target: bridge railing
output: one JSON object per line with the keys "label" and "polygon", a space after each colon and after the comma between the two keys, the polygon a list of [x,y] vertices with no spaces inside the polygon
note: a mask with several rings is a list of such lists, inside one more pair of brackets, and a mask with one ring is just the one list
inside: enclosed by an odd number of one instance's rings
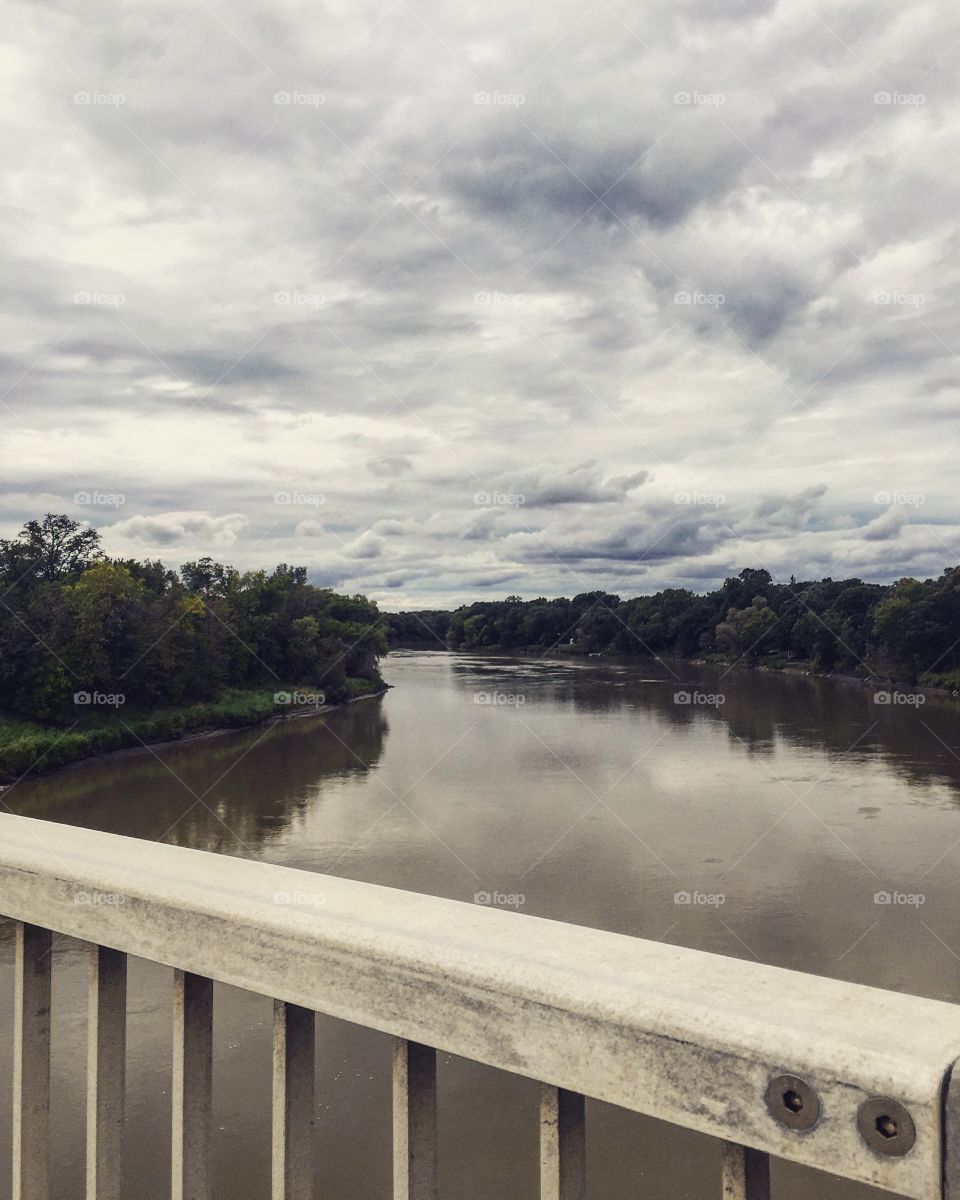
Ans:
{"label": "bridge railing", "polygon": [[395,1036],[392,1108],[395,1200],[433,1200],[437,1195],[436,1053],[441,1050],[540,1081],[541,1200],[582,1200],[586,1193],[584,1097],[591,1097],[713,1136],[724,1142],[716,1194],[728,1200],[762,1200],[769,1195],[769,1160],[773,1155],[920,1200],[959,1200],[958,1103],[950,1072],[960,1053],[960,1007],[586,928],[266,864],[0,814],[0,913],[17,921],[13,1135],[13,1200],[47,1200],[48,1186],[52,932],[90,942],[87,1162],[87,1200],[119,1199],[124,1097],[127,954],[166,965],[174,970],[172,1195],[179,1200],[205,1200],[210,1194],[213,981],[274,998],[272,1114],[274,1200],[313,1200],[314,1014],[326,1014]]}

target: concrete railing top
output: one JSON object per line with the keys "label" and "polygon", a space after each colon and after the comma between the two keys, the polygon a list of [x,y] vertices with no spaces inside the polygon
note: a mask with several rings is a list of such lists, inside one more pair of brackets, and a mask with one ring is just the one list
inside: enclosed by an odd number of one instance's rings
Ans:
{"label": "concrete railing top", "polygon": [[[960,1007],[540,918],[245,860],[0,814],[0,914],[360,1024],[918,1199],[941,1195],[945,1151],[944,1096],[953,1062],[960,1056]],[[890,1119],[900,1127],[888,1146],[864,1122]]]}

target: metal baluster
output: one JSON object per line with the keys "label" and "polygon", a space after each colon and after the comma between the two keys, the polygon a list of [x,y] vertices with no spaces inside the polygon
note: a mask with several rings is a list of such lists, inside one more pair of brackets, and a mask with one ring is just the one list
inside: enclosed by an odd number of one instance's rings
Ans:
{"label": "metal baluster", "polygon": [[210,1150],[212,1114],[212,1041],[213,985],[211,980],[178,970],[175,974],[174,999],[172,1179],[172,1200],[210,1200]]}
{"label": "metal baluster", "polygon": [[315,1015],[312,1011],[275,1000],[273,1034],[273,1107],[272,1200],[312,1200],[314,1192],[313,1165],[313,1136],[315,1093]]}
{"label": "metal baluster", "polygon": [[15,1000],[14,1027],[12,1187],[13,1200],[47,1200],[49,1193],[50,1011],[51,997],[51,962],[52,936],[50,931],[19,922],[16,928]]}
{"label": "metal baluster", "polygon": [[722,1200],[770,1200],[769,1154],[724,1140],[721,1144]]}
{"label": "metal baluster", "polygon": [[127,960],[126,954],[104,947],[92,946],[88,1002],[87,1117],[87,1200],[120,1200],[122,1185],[122,1158],[125,1088]]}
{"label": "metal baluster", "polygon": [[540,1091],[540,1200],[586,1200],[585,1128],[585,1103],[582,1095],[541,1083]]}
{"label": "metal baluster", "polygon": [[394,1200],[437,1200],[437,1153],[436,1050],[401,1038],[395,1045],[393,1063],[393,1116]]}

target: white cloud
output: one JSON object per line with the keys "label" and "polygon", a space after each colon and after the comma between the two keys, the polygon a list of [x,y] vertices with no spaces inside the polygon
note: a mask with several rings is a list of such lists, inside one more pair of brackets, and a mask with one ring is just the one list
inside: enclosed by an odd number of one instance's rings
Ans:
{"label": "white cloud", "polygon": [[134,516],[115,523],[110,530],[111,540],[117,537],[134,540],[152,548],[162,548],[184,545],[209,545],[216,549],[233,546],[236,542],[239,532],[247,525],[248,519],[241,514],[233,514],[217,517],[201,512],[169,512],[150,516]]}

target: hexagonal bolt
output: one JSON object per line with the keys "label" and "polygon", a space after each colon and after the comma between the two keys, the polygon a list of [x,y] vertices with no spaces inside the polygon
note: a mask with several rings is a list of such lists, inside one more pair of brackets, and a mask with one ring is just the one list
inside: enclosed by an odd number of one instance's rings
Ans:
{"label": "hexagonal bolt", "polygon": [[901,1157],[909,1153],[916,1141],[916,1129],[910,1114],[901,1103],[889,1097],[872,1097],[864,1102],[859,1109],[857,1120],[858,1129],[866,1145],[875,1153],[886,1156]]}
{"label": "hexagonal bolt", "polygon": [[796,1091],[789,1089],[783,1093],[782,1100],[785,1107],[794,1113],[800,1113],[803,1108],[803,1099]]}
{"label": "hexagonal bolt", "polygon": [[765,1099],[770,1114],[781,1125],[796,1132],[805,1133],[812,1131],[818,1125],[821,1115],[821,1103],[816,1090],[805,1080],[799,1076],[784,1074],[771,1079],[766,1092]]}

